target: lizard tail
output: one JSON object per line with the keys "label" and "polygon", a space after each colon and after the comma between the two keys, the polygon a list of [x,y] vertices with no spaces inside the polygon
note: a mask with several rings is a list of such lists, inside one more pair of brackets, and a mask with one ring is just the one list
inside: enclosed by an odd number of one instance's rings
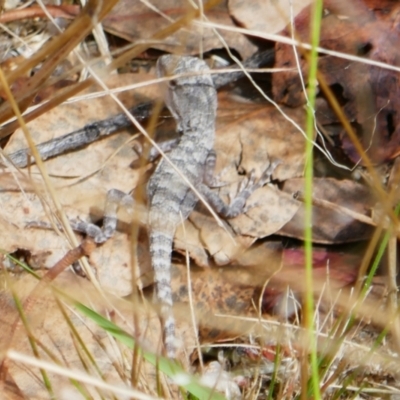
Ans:
{"label": "lizard tail", "polygon": [[161,304],[161,320],[163,332],[163,341],[165,348],[165,353],[168,358],[176,358],[176,347],[175,324],[172,307],[173,303],[171,285],[171,257],[173,241],[173,236],[157,231],[152,231],[150,234],[150,250],[152,261],[152,266],[154,273],[154,279],[156,287],[156,298],[158,303]]}

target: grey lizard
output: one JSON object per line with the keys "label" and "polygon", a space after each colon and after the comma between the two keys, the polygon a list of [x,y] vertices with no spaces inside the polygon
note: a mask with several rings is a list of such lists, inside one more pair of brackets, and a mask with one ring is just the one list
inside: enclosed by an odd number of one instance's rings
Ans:
{"label": "grey lizard", "polygon": [[166,104],[177,123],[177,129],[182,135],[178,145],[169,153],[169,159],[175,168],[163,158],[148,182],[147,191],[149,210],[149,225],[150,251],[156,286],[156,297],[162,308],[163,331],[164,343],[167,357],[175,357],[176,352],[175,337],[175,323],[172,312],[171,269],[171,256],[174,236],[178,225],[187,218],[198,202],[198,197],[195,193],[176,171],[176,167],[204,197],[219,215],[225,218],[232,218],[243,212],[247,198],[259,187],[263,185],[270,176],[270,167],[259,181],[255,184],[253,174],[245,181],[235,199],[229,205],[225,204],[215,192],[211,191],[208,185],[211,183],[215,156],[213,149],[214,143],[217,102],[217,93],[207,65],[204,61],[193,57],[182,57],[166,54],[158,59],[157,70],[159,76],[179,76],[169,82],[165,97]]}
{"label": "grey lizard", "polygon": [[[203,60],[190,57],[180,57],[168,55],[160,58],[157,64],[157,71],[159,76],[179,75],[190,73],[199,73],[192,76],[182,76],[169,82],[169,86],[165,98],[166,104],[177,123],[177,130],[183,134],[179,143],[169,154],[169,159],[197,189],[203,181],[207,159],[213,148],[217,102],[217,94],[207,66]],[[164,344],[167,356],[175,357],[175,323],[172,313],[171,268],[171,255],[174,235],[177,227],[182,220],[186,219],[194,208],[198,199],[196,195],[166,160],[162,159],[150,179],[147,188],[147,192],[149,208],[149,227],[150,251],[156,286],[156,296],[162,307],[161,313],[163,321],[164,337]]]}

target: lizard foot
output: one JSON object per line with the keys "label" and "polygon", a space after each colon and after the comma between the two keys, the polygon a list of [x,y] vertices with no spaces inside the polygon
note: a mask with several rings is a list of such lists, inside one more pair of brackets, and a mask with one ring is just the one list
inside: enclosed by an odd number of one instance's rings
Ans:
{"label": "lizard foot", "polygon": [[[111,237],[113,232],[112,231],[111,236],[104,228],[103,230],[99,227],[93,223],[87,222],[80,220],[69,220],[72,230],[85,234],[93,239],[95,243],[100,244],[105,242]],[[56,223],[52,224],[48,222],[40,221],[30,221],[24,226],[27,228],[31,228],[51,230],[54,228],[54,224],[61,231],[63,231],[63,227],[60,223]]]}
{"label": "lizard foot", "polygon": [[270,164],[259,179],[257,180],[255,176],[255,171],[251,169],[249,176],[242,181],[239,187],[238,193],[235,198],[231,199],[229,208],[230,210],[229,218],[233,218],[247,211],[250,207],[246,207],[246,202],[251,195],[258,189],[262,187],[271,180],[271,176],[277,166],[281,164],[281,160],[276,160]]}

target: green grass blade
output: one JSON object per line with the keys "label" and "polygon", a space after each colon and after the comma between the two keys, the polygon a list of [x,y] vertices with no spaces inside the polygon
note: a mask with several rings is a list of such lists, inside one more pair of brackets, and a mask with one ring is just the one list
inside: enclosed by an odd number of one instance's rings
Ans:
{"label": "green grass blade", "polygon": [[[158,367],[160,371],[166,375],[179,385],[189,392],[193,396],[194,396],[200,400],[223,400],[225,397],[209,388],[203,386],[197,382],[197,379],[186,373],[184,370],[176,361],[165,358],[143,350],[141,350],[141,354],[145,360]],[[126,332],[113,323],[91,309],[80,303],[75,302],[75,307],[83,314],[95,322],[99,326],[110,334],[123,344],[132,349],[134,348],[135,342],[131,335]]]}

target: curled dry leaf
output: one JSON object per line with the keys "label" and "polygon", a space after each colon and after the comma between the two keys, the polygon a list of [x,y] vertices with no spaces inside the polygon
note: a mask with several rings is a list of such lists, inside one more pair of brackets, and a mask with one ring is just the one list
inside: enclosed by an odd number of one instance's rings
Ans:
{"label": "curled dry leaf", "polygon": [[[207,249],[206,259],[197,261],[202,261],[204,262],[197,265],[205,267],[210,266],[211,261],[209,256],[211,256],[217,265],[226,265],[234,259],[254,242],[254,238],[240,236],[236,236],[229,226],[229,225],[223,222],[224,227],[220,227],[212,217],[202,212],[196,212],[196,211],[191,214],[189,224],[191,224],[196,228],[195,233],[196,236],[191,235],[193,239],[197,237],[199,241],[196,247],[201,243],[201,247]],[[187,240],[183,240],[181,243],[181,250],[186,249]],[[185,234],[180,229],[176,236],[179,238],[181,234]]]}
{"label": "curled dry leaf", "polygon": [[[103,26],[110,32],[129,41],[134,42],[149,39],[162,29],[167,27],[180,18],[184,17],[188,11],[192,10],[186,0],[152,0],[150,9],[147,3],[133,0],[120,0],[104,21]],[[189,54],[193,55],[224,47],[226,46],[212,29],[192,22],[191,24],[183,27],[165,40],[149,44],[153,48],[175,53]],[[223,30],[218,32],[229,48],[235,50],[241,55],[242,59],[246,59],[256,51],[257,47],[244,35]],[[236,27],[229,15],[225,2],[220,2],[220,4],[205,13],[204,20],[224,25],[228,27]]]}
{"label": "curled dry leaf", "polygon": [[232,16],[243,26],[249,29],[265,33],[277,33],[287,26],[291,17],[295,17],[302,9],[310,4],[312,0],[295,0],[297,1],[286,0],[270,1],[258,0],[250,2],[244,2],[240,0],[229,0],[229,10]]}
{"label": "curled dry leaf", "polygon": [[[369,239],[374,227],[358,221],[353,217],[337,210],[329,209],[318,204],[313,206],[313,241],[317,243],[345,243]],[[316,178],[313,183],[313,198],[324,200],[347,209],[363,216],[370,213],[371,209],[375,203],[375,199],[369,188],[349,180],[337,180],[333,178]],[[304,206],[302,203],[295,216],[284,226],[280,229],[279,234],[300,239],[304,239]],[[283,190],[288,193],[294,194],[303,190],[304,186],[304,180],[299,178],[286,181],[283,186]]]}
{"label": "curled dry leaf", "polygon": [[[194,261],[196,265],[204,267],[210,267],[210,259],[201,239],[199,230],[195,224],[190,220],[186,220],[184,224],[179,226],[176,233],[174,241],[174,249],[180,252],[184,253],[189,252],[190,256]],[[193,214],[197,212],[194,210]]]}

